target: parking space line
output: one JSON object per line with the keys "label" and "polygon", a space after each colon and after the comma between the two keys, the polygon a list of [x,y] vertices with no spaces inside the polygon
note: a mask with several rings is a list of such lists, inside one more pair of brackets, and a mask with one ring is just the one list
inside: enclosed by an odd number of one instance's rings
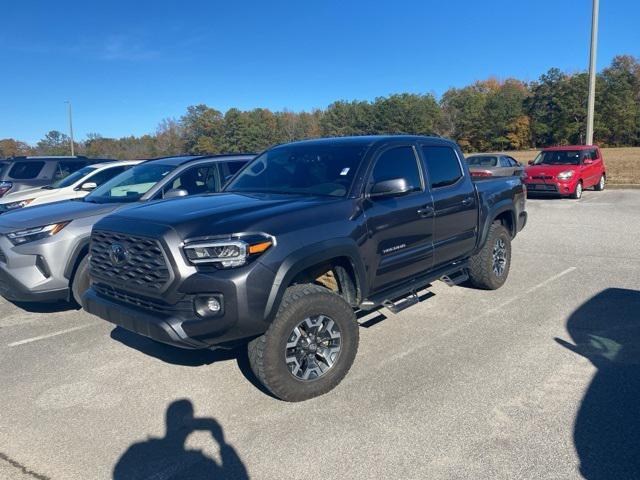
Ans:
{"label": "parking space line", "polygon": [[61,335],[79,330],[93,326],[97,324],[88,324],[84,325],[75,327],[64,330],[53,332],[49,334],[43,335],[22,340],[10,343],[7,347],[14,347],[45,339]]}
{"label": "parking space line", "polygon": [[520,299],[524,296],[532,293],[537,290],[574,271],[575,271],[577,267],[570,267],[557,274],[552,276],[536,285],[527,289],[525,293],[516,296],[483,313],[483,316],[488,315],[494,313],[516,301]]}

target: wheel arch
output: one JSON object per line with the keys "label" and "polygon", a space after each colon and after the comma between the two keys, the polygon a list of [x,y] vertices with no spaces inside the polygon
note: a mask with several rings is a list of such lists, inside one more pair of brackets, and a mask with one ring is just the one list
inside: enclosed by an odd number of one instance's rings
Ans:
{"label": "wheel arch", "polygon": [[516,215],[513,203],[508,200],[503,201],[503,202],[496,204],[494,208],[489,212],[483,225],[482,226],[481,234],[477,246],[476,251],[482,248],[487,238],[490,226],[495,222],[498,221],[510,232],[511,238],[515,238],[517,231],[517,222]]}
{"label": "wheel arch", "polygon": [[329,271],[333,271],[340,291],[337,291],[353,306],[357,306],[366,293],[362,290],[366,287],[365,267],[358,252],[356,244],[350,239],[338,239],[319,243],[298,250],[289,255],[281,264],[276,274],[268,299],[264,314],[265,321],[271,322],[276,314],[285,291],[290,285],[298,283],[318,283],[329,287],[321,281],[317,281],[319,276]]}

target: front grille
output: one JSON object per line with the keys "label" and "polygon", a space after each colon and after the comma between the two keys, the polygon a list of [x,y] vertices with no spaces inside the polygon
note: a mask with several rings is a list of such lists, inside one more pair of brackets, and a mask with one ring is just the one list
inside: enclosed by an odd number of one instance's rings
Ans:
{"label": "front grille", "polygon": [[175,312],[189,310],[191,303],[187,302],[179,303],[175,305],[169,305],[161,301],[151,299],[132,294],[105,284],[95,283],[91,286],[98,294],[123,303],[146,310],[152,311],[163,314],[168,315]]}
{"label": "front grille", "polygon": [[527,189],[531,191],[542,191],[557,192],[558,190],[557,185],[553,184],[536,184],[531,183],[527,184]]}
{"label": "front grille", "polygon": [[540,175],[536,176],[532,176],[531,178],[539,180],[549,180],[553,179],[553,176],[547,175]]}
{"label": "front grille", "polygon": [[[154,292],[160,292],[167,286],[171,279],[170,271],[162,247],[157,240],[120,233],[97,230],[92,233],[91,242],[91,275],[97,278],[126,289],[137,290],[143,289]],[[124,253],[119,262],[113,260],[113,245],[119,245]]]}
{"label": "front grille", "polygon": [[7,259],[3,251],[0,248],[0,262],[5,264],[7,263]]}

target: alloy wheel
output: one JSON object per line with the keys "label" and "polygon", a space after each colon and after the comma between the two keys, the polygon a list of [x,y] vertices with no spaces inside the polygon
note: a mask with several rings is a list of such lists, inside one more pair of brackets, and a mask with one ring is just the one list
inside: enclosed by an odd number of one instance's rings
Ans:
{"label": "alloy wheel", "polygon": [[299,380],[315,380],[326,374],[334,365],[340,354],[341,348],[341,335],[340,328],[330,317],[323,315],[305,318],[290,332],[285,349],[285,360],[290,373]]}

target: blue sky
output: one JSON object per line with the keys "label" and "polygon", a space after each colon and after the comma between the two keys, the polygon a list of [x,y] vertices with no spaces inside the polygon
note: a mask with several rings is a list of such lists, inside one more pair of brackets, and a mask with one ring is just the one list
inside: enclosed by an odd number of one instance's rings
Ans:
{"label": "blue sky", "polygon": [[[369,99],[398,92],[431,92],[438,96],[451,86],[459,87],[490,76],[533,80],[553,66],[571,72],[587,69],[591,0],[405,0],[383,1],[363,0],[161,1],[113,0],[102,2],[24,0],[3,4],[0,37],[0,138],[12,137],[33,143],[51,129],[67,131],[65,99],[73,101],[75,138],[83,139],[91,131],[110,137],[153,132],[161,119],[181,116],[189,105],[204,103],[225,112],[229,107],[302,110],[325,106],[337,99]],[[626,53],[640,57],[640,1],[636,0],[601,0],[598,68],[608,65],[614,55]]]}

